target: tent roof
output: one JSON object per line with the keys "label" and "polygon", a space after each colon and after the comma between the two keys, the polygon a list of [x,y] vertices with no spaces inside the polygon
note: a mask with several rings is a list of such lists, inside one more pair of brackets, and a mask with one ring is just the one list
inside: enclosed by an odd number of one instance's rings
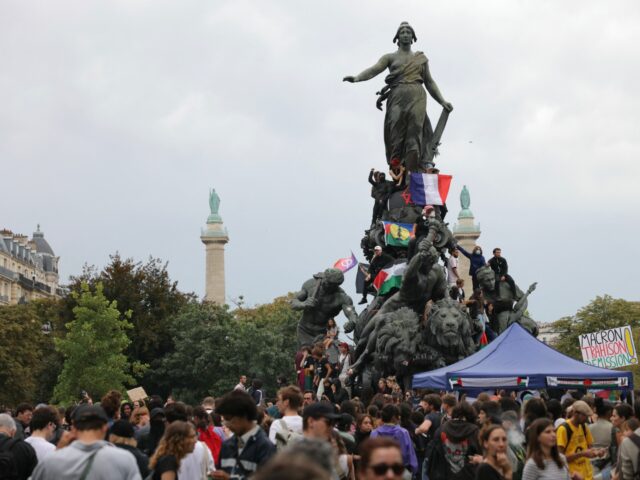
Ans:
{"label": "tent roof", "polygon": [[514,323],[486,347],[472,355],[454,364],[435,370],[414,375],[413,380],[413,388],[433,388],[447,390],[470,388],[544,388],[548,387],[573,388],[580,386],[602,389],[632,389],[633,379],[631,372],[611,370],[588,365],[562,354],[535,338],[519,325]]}

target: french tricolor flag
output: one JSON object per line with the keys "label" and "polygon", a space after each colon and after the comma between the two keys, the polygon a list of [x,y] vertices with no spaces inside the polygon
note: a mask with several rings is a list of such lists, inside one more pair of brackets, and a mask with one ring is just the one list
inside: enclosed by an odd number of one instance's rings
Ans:
{"label": "french tricolor flag", "polygon": [[446,201],[452,179],[452,175],[416,173],[410,173],[410,185],[409,187],[412,203],[418,205],[444,205]]}

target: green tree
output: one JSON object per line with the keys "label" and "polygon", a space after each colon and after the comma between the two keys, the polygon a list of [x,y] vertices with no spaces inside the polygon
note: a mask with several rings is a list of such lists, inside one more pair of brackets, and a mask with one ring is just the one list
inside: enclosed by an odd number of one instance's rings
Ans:
{"label": "green tree", "polygon": [[[126,353],[131,364],[137,361],[151,366],[140,379],[140,383],[148,391],[164,393],[155,373],[161,359],[174,348],[172,336],[170,332],[170,318],[196,296],[192,294],[185,294],[178,290],[177,282],[171,280],[167,270],[167,264],[156,258],[151,258],[145,263],[137,262],[129,258],[125,259],[117,254],[110,256],[110,263],[99,272],[94,266],[86,266],[80,276],[72,277],[69,288],[73,292],[80,292],[82,283],[87,283],[93,292],[99,283],[103,285],[103,291],[106,298],[111,301],[116,301],[120,310],[131,312],[130,321],[134,327],[126,331],[131,341],[127,348]],[[74,296],[67,298],[67,309],[69,313],[75,306]]]}
{"label": "green tree", "polygon": [[[552,325],[560,333],[560,337],[554,344],[554,348],[565,354],[582,361],[579,339],[580,335],[608,329],[630,325],[634,334],[634,340],[636,347],[640,346],[638,342],[639,338],[640,316],[640,302],[631,302],[621,299],[615,299],[610,296],[606,295],[602,297],[599,296],[586,306],[580,309],[574,316],[561,318]],[[626,367],[633,372],[635,385],[640,379],[640,370],[638,366]]]}
{"label": "green tree", "polygon": [[290,380],[294,381],[294,360],[296,348],[295,329],[300,315],[291,309],[287,298],[282,297],[269,304],[250,309],[241,308],[231,313],[227,308],[207,303],[191,303],[171,319],[171,332],[175,340],[175,350],[164,358],[157,373],[171,389],[176,397],[189,402],[199,402],[206,395],[219,395],[233,388],[241,374],[262,379],[267,393],[271,395],[275,393],[277,375],[286,375]]}
{"label": "green tree", "polygon": [[0,386],[0,405],[13,406],[20,402],[37,400],[38,375],[47,367],[43,363],[44,349],[52,343],[52,339],[43,333],[42,328],[43,321],[38,316],[36,306],[31,303],[22,305],[8,306],[0,308]]}
{"label": "green tree", "polygon": [[110,389],[124,390],[125,385],[134,383],[134,375],[139,374],[142,367],[138,362],[130,363],[124,353],[130,342],[125,331],[133,327],[129,321],[130,313],[120,314],[115,301],[110,301],[104,296],[102,284],[98,283],[93,293],[87,284],[81,284],[81,291],[72,293],[77,303],[73,309],[74,319],[66,324],[67,333],[65,337],[55,339],[56,348],[64,357],[63,367],[54,390],[54,398],[61,402],[70,402],[76,400],[82,390],[86,390],[91,396],[98,397]]}

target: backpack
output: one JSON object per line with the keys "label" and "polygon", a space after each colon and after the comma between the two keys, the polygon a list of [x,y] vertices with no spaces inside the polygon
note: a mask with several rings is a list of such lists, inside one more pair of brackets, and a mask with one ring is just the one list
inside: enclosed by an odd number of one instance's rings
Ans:
{"label": "backpack", "polygon": [[17,439],[13,439],[2,435],[0,438],[0,479],[5,480],[11,480],[18,479],[18,470],[14,455],[11,450],[18,441]]}
{"label": "backpack", "polygon": [[[568,424],[568,422],[565,422],[558,426],[557,430],[558,430],[562,427],[566,428],[567,434],[567,444],[565,448],[565,452],[568,447],[572,438],[573,430]],[[584,426],[580,425],[576,428],[583,429],[583,427]],[[583,430],[583,435],[584,433],[586,438],[586,432]]]}
{"label": "backpack", "polygon": [[280,423],[281,430],[276,433],[276,446],[278,451],[280,451],[287,447],[291,443],[295,443],[296,439],[297,440],[303,437],[300,434],[291,430],[284,419],[280,419],[276,421]]}

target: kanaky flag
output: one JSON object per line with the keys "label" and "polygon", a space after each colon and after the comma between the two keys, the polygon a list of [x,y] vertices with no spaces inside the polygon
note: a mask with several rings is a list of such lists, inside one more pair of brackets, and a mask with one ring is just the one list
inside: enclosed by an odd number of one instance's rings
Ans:
{"label": "kanaky flag", "polygon": [[343,273],[346,272],[358,264],[357,260],[352,251],[351,256],[339,259],[335,262],[334,267],[342,271]]}
{"label": "kanaky flag", "polygon": [[407,224],[383,221],[385,236],[385,244],[392,246],[396,246],[407,247],[411,238],[415,236],[414,230],[415,226],[414,224]]}
{"label": "kanaky flag", "polygon": [[419,205],[445,205],[452,179],[451,175],[416,173],[410,173],[410,187],[409,187],[412,203]]}

